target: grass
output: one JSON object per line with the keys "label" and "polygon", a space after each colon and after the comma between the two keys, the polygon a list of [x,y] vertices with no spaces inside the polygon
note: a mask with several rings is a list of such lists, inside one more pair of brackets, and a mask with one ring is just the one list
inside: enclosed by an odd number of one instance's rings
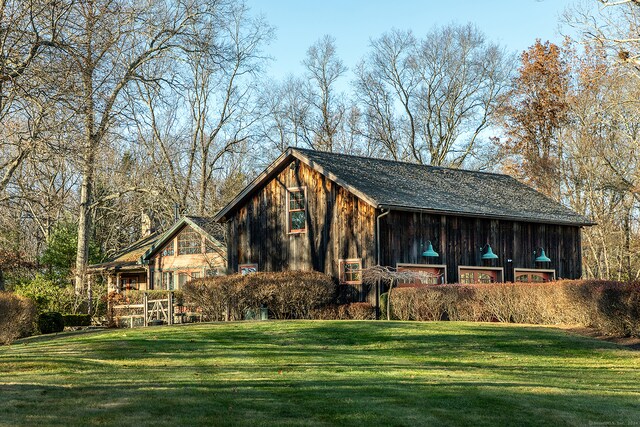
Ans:
{"label": "grass", "polygon": [[574,335],[552,328],[496,324],[465,323],[276,321],[210,324],[108,331],[52,338],[44,337],[0,348],[0,425],[173,425],[472,425],[637,425],[640,409],[640,354],[610,343]]}

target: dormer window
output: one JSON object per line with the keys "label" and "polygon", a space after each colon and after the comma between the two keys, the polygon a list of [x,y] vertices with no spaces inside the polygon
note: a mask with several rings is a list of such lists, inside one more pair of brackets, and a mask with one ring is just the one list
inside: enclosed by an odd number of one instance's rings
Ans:
{"label": "dormer window", "polygon": [[306,187],[287,188],[287,206],[288,228],[288,233],[304,233],[306,230]]}

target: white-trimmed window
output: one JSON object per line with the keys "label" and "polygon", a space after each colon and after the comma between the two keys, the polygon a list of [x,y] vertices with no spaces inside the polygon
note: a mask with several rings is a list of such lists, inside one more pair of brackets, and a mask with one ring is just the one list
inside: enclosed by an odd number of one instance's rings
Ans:
{"label": "white-trimmed window", "polygon": [[490,283],[503,282],[503,268],[466,266],[458,266],[458,282],[461,284],[479,284]]}
{"label": "white-trimmed window", "polygon": [[186,272],[182,272],[178,273],[178,284],[177,289],[182,289],[189,279],[189,274]]}
{"label": "white-trimmed window", "polygon": [[353,259],[339,259],[339,278],[341,284],[362,284],[362,258],[355,258]]}
{"label": "white-trimmed window", "polygon": [[174,277],[173,272],[164,272],[163,275],[163,289],[166,290],[174,290],[175,285],[174,284]]}
{"label": "white-trimmed window", "polygon": [[306,232],[306,210],[307,206],[306,187],[287,188],[287,210],[288,232],[291,233],[302,233]]}
{"label": "white-trimmed window", "polygon": [[536,283],[540,283],[547,282],[555,280],[555,270],[551,269],[530,269],[514,268],[514,282]]}
{"label": "white-trimmed window", "polygon": [[398,272],[410,272],[415,273],[414,277],[403,279],[398,283],[399,288],[404,286],[408,287],[412,286],[446,284],[447,282],[446,269],[446,265],[440,265],[406,264],[398,263],[396,266]]}

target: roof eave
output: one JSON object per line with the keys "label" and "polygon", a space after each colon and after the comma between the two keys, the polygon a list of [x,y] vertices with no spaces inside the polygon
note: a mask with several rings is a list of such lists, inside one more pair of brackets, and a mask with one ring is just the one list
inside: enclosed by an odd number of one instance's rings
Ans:
{"label": "roof eave", "polygon": [[384,209],[404,211],[415,212],[420,212],[456,216],[478,218],[495,219],[526,222],[563,225],[578,226],[590,226],[597,225],[597,223],[588,221],[568,221],[550,220],[511,216],[507,215],[498,215],[475,213],[468,213],[456,211],[441,210],[408,206],[385,204],[380,204],[376,207],[379,209]]}
{"label": "roof eave", "polygon": [[276,172],[281,165],[293,154],[291,148],[289,148],[277,158],[260,174],[249,184],[233,199],[213,217],[213,221],[218,222],[225,222],[227,214],[233,210],[236,206],[240,204],[252,194],[255,189],[268,180],[269,177]]}

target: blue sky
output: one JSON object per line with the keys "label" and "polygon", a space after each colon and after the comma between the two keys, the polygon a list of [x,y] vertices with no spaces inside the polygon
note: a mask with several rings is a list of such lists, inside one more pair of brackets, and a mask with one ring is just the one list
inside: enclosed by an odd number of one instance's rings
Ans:
{"label": "blue sky", "polygon": [[309,46],[327,33],[335,38],[339,56],[349,69],[353,69],[355,65],[367,52],[370,38],[376,38],[392,28],[411,29],[420,38],[436,25],[473,22],[490,40],[498,42],[514,52],[521,52],[534,43],[536,38],[559,43],[562,39],[558,29],[559,17],[567,6],[571,5],[576,0],[373,0],[246,0],[253,14],[262,14],[276,29],[277,38],[264,51],[275,59],[267,70],[271,76],[280,79],[289,74],[302,74],[301,63]]}

